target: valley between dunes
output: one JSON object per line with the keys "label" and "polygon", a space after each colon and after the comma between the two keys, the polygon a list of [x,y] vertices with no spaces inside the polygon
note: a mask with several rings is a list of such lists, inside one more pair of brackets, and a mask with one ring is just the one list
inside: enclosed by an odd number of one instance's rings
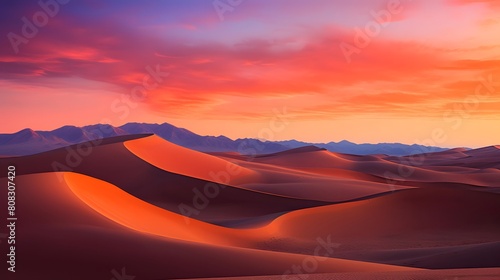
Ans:
{"label": "valley between dunes", "polygon": [[[393,157],[382,155],[359,156],[334,153],[314,147],[304,147],[274,154],[248,156],[232,153],[202,153],[178,146],[153,135],[129,135],[105,139],[97,144],[89,142],[29,156],[0,158],[3,171],[10,165],[16,166],[16,207],[19,219],[17,231],[17,279],[113,279],[113,271],[125,270],[137,280],[152,279],[318,279],[500,279],[500,149],[496,146],[467,151],[458,149],[409,157]],[[1,177],[0,184],[7,185],[7,177]]]}

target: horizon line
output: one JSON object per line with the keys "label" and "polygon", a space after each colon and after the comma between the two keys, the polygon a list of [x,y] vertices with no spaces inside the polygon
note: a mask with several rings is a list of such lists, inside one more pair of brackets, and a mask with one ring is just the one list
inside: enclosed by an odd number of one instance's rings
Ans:
{"label": "horizon line", "polygon": [[234,138],[227,136],[223,134],[218,135],[212,134],[203,134],[197,133],[192,130],[188,128],[183,127],[174,125],[168,122],[159,123],[157,122],[150,122],[130,121],[117,126],[107,123],[99,123],[89,124],[81,126],[70,124],[63,125],[50,130],[42,129],[41,130],[30,127],[26,127],[22,129],[18,130],[14,132],[0,132],[0,134],[15,134],[27,129],[31,130],[35,132],[51,132],[58,129],[65,127],[71,127],[82,128],[91,126],[102,125],[108,125],[115,128],[119,128],[127,124],[161,125],[167,124],[179,129],[184,129],[189,131],[194,134],[201,136],[214,137],[226,137],[232,141],[249,139],[258,140],[262,142],[272,142],[277,143],[281,142],[294,141],[300,142],[306,144],[316,145],[321,144],[338,144],[342,142],[346,142],[357,145],[368,145],[391,144],[399,144],[411,146],[415,145],[417,146],[434,147],[450,149],[462,148],[471,149],[475,149],[493,146],[498,146],[498,144],[494,144],[483,146],[447,146],[429,145],[416,143],[394,142],[355,142],[345,139],[338,141],[334,141],[328,140],[324,142],[311,141],[301,140],[294,138],[282,140],[272,140],[264,139],[256,137],[244,137]]}

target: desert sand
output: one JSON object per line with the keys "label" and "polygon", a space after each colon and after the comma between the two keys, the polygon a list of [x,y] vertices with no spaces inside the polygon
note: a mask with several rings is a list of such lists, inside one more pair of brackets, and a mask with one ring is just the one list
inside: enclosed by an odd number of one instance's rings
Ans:
{"label": "desert sand", "polygon": [[[0,158],[1,167],[16,165],[17,206],[19,210],[17,258],[19,279],[112,279],[114,272],[123,270],[139,279],[173,279],[227,277],[238,279],[306,279],[456,279],[500,279],[500,190],[499,149],[495,146],[474,150],[459,149],[411,157],[366,156],[344,155],[310,147],[254,157],[232,153],[201,153],[172,144],[156,136],[139,135],[110,138],[98,143],[88,143],[23,157]],[[6,186],[7,178],[1,177],[0,183]]]}

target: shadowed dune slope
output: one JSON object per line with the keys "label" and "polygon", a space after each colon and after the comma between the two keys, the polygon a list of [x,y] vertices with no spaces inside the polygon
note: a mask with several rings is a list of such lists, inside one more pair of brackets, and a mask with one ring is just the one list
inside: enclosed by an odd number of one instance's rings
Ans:
{"label": "shadowed dune slope", "polygon": [[[458,245],[442,247],[432,247],[408,249],[376,250],[354,251],[337,253],[335,257],[373,262],[399,265],[403,266],[420,267],[431,269],[454,268],[471,268],[500,267],[500,241],[483,243],[476,244]],[[466,235],[462,235],[463,242],[469,241]]]}
{"label": "shadowed dune slope", "polygon": [[392,194],[367,200],[294,211],[277,218],[268,227],[283,235],[308,238],[323,236],[328,233],[340,237],[372,238],[383,236],[394,236],[414,233],[428,230],[437,232],[448,231],[484,231],[500,234],[500,195],[490,193],[442,188],[420,188],[416,189],[404,190]]}
{"label": "shadowed dune slope", "polygon": [[461,269],[417,271],[413,272],[395,272],[345,273],[331,273],[323,274],[301,275],[294,275],[288,278],[284,278],[280,276],[241,277],[216,278],[212,278],[209,280],[276,280],[297,279],[320,280],[460,280],[464,279],[471,280],[498,280],[500,276],[500,268],[485,268],[481,269]]}

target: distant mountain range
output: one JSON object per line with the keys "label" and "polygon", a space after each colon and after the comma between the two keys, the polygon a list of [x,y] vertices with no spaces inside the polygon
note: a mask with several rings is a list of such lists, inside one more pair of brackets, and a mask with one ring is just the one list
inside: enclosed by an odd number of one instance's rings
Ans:
{"label": "distant mountain range", "polygon": [[408,145],[397,143],[363,144],[357,144],[347,141],[323,143],[310,143],[293,140],[283,141],[262,141],[250,138],[232,140],[224,136],[201,136],[183,128],[179,128],[167,123],[159,124],[135,123],[128,123],[119,127],[103,124],[99,124],[81,127],[66,126],[50,131],[35,131],[28,128],[12,134],[0,134],[0,155],[7,156],[26,155],[38,153],[78,143],[115,136],[135,134],[155,134],[173,143],[192,149],[204,152],[237,152],[243,154],[261,154],[274,153],[296,148],[313,145],[334,152],[362,155],[373,154],[383,154],[395,156],[400,156],[428,152],[436,152],[448,150],[444,148],[416,145]]}

